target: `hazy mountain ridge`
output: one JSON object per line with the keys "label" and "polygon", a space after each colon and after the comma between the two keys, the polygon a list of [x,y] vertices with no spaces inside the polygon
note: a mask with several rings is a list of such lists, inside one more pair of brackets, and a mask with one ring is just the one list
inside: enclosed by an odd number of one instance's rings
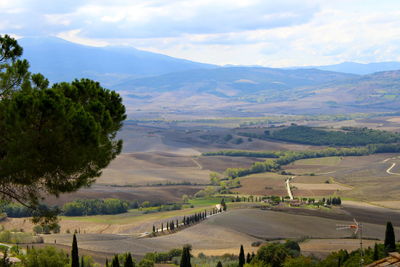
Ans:
{"label": "hazy mountain ridge", "polygon": [[271,93],[276,90],[280,91],[284,91],[307,86],[311,86],[336,81],[346,80],[359,77],[355,75],[323,71],[315,69],[306,69],[290,70],[256,67],[220,67],[222,68],[193,70],[183,72],[166,74],[161,76],[136,79],[117,85],[116,88],[132,91],[143,92],[159,93],[185,90],[194,93],[208,93],[226,97],[241,96],[246,96],[257,93]]}
{"label": "hazy mountain ridge", "polygon": [[172,72],[203,68],[211,68],[216,67],[213,65],[194,62],[187,60],[175,58],[160,54],[140,50],[130,47],[116,47],[112,46],[102,47],[95,47],[82,45],[69,42],[59,38],[44,38],[25,38],[18,40],[24,49],[23,57],[27,59],[31,63],[31,72],[39,72],[45,75],[51,82],[70,81],[76,78],[89,78],[97,80],[107,86],[115,84],[129,78],[152,76]]}
{"label": "hazy mountain ridge", "polygon": [[400,70],[400,62],[390,61],[392,62],[379,62],[367,63],[345,62],[337,64],[332,65],[320,66],[315,66],[315,68],[322,70],[339,72],[355,74],[362,75],[372,74],[373,73],[385,71]]}
{"label": "hazy mountain ridge", "polygon": [[129,110],[133,111],[138,109],[183,112],[207,110],[218,110],[223,113],[230,112],[241,114],[254,111],[258,114],[264,112],[338,112],[374,110],[397,110],[400,103],[399,94],[400,83],[399,78],[400,71],[387,71],[362,76],[348,73],[328,71],[329,70],[340,70],[346,72],[362,72],[400,67],[399,62],[388,62],[365,64],[347,62],[335,65],[310,68],[293,68],[285,69],[258,67],[222,67],[194,62],[126,47],[93,47],[76,44],[57,38],[26,38],[18,40],[24,48],[24,58],[28,59],[31,65],[31,71],[43,73],[52,82],[67,81],[84,77],[100,81],[104,86],[120,91]]}
{"label": "hazy mountain ridge", "polygon": [[354,79],[327,86],[321,86],[317,89],[313,90],[314,96],[309,98],[312,100],[316,98],[322,98],[329,99],[331,104],[336,105],[350,105],[356,107],[369,108],[379,108],[385,110],[389,109],[398,110],[400,102],[400,70],[392,71],[380,72],[369,75],[365,75]]}
{"label": "hazy mountain ridge", "polygon": [[266,112],[296,114],[305,113],[309,114],[361,112],[397,111],[400,104],[400,71],[381,72],[362,76],[309,69],[288,70],[264,68],[250,68],[235,67],[204,70],[196,70],[179,73],[168,74],[156,77],[137,79],[116,87],[121,89],[127,103],[145,110],[179,113],[197,112],[201,110],[212,110],[233,115],[248,113],[262,114]]}

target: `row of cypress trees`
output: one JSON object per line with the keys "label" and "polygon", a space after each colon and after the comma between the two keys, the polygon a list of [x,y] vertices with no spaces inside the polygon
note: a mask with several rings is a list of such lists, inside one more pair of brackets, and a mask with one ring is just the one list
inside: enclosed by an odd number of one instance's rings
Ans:
{"label": "row of cypress trees", "polygon": [[[196,213],[192,215],[183,217],[181,222],[180,224],[178,220],[172,220],[166,223],[166,228],[167,232],[168,230],[172,231],[182,226],[188,226],[197,223],[206,219],[207,217],[227,210],[226,202],[223,199],[221,202],[221,209],[214,208],[208,212],[205,210],[202,212]],[[159,232],[159,230],[154,224],[152,228],[152,233],[154,234],[158,232]],[[160,230],[162,232],[164,232],[164,223],[161,223]]]}

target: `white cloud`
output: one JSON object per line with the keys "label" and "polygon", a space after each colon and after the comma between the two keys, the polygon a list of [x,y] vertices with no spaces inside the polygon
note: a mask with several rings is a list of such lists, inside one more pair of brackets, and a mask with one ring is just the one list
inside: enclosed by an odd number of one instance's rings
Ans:
{"label": "white cloud", "polygon": [[52,35],[83,44],[101,46],[108,44],[129,45],[152,51],[203,62],[219,64],[243,64],[250,65],[259,64],[269,66],[314,65],[337,63],[343,61],[356,61],[360,62],[394,60],[398,60],[400,56],[400,2],[388,0],[379,2],[372,0],[306,0],[302,1],[292,0],[137,0],[107,0],[65,1],[1,0],[0,5],[0,31],[4,33],[12,33],[24,36],[41,35]]}

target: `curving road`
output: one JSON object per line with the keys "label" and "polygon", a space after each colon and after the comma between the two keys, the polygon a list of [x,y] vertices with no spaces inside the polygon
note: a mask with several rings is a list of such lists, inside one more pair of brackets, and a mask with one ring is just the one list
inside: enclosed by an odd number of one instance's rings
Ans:
{"label": "curving road", "polygon": [[389,174],[398,175],[400,175],[400,173],[395,173],[391,171],[396,165],[396,163],[392,163],[392,165],[385,171]]}

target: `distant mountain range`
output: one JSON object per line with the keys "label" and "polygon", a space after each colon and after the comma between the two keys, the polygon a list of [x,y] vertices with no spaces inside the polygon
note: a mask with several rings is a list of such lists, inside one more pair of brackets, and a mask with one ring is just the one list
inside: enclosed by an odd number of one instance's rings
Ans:
{"label": "distant mountain range", "polygon": [[347,62],[343,62],[343,63],[331,65],[319,66],[294,67],[292,68],[314,68],[322,70],[347,73],[362,75],[371,74],[377,72],[396,70],[400,70],[400,62],[385,62],[369,63],[365,64],[363,63]]}
{"label": "distant mountain range", "polygon": [[39,38],[23,38],[18,41],[24,49],[23,57],[29,60],[32,72],[39,72],[45,75],[51,82],[70,81],[76,78],[90,78],[98,81],[107,86],[119,83],[128,78],[143,77],[201,68],[214,68],[214,65],[199,63],[140,50],[130,47],[94,47],[77,44],[53,37]]}
{"label": "distant mountain range", "polygon": [[183,72],[165,74],[159,76],[129,80],[114,87],[124,90],[137,93],[141,95],[146,94],[168,93],[173,92],[186,95],[205,94],[214,95],[219,97],[238,98],[250,100],[253,98],[266,98],[270,99],[275,96],[274,100],[279,100],[279,96],[286,94],[296,88],[307,87],[337,81],[349,80],[358,77],[357,75],[325,71],[314,69],[296,69],[290,70],[270,68],[254,67],[223,67],[225,68],[203,69],[191,70]]}
{"label": "distant mountain range", "polygon": [[256,116],[273,112],[278,113],[336,113],[398,110],[400,105],[400,68],[400,62],[388,62],[364,64],[349,62],[327,66],[276,69],[260,67],[224,67],[208,64],[199,63],[126,47],[93,47],[76,44],[57,38],[26,38],[18,40],[24,49],[24,57],[30,61],[32,72],[40,72],[49,78],[51,82],[69,81],[73,79],[85,77],[99,81],[106,87],[117,90],[122,94],[130,114],[158,114],[171,113],[176,114],[189,113],[205,115],[218,113],[222,115],[237,116],[252,114]]}

